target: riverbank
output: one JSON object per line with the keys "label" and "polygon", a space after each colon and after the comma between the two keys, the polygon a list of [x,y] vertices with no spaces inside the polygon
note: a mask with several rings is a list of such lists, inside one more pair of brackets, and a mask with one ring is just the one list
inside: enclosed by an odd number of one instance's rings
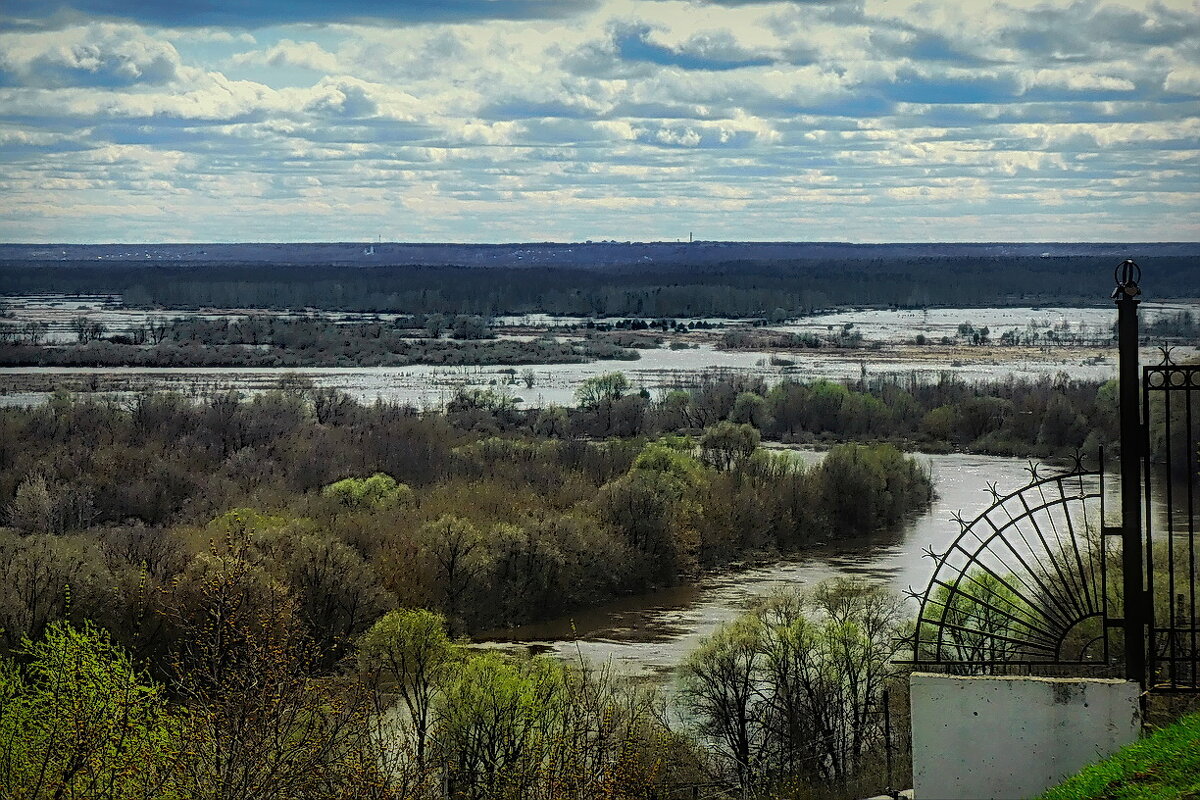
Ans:
{"label": "riverbank", "polygon": [[[705,574],[696,583],[626,598],[548,621],[475,636],[478,646],[516,652],[549,653],[570,661],[581,657],[592,664],[610,664],[621,673],[662,686],[670,685],[678,664],[721,625],[733,621],[756,602],[779,590],[814,586],[833,577],[860,578],[877,582],[898,593],[910,588],[922,590],[932,573],[932,563],[923,555],[925,548],[943,551],[960,529],[951,514],[960,513],[969,520],[993,502],[986,486],[990,480],[1011,491],[1029,482],[1028,460],[963,454],[917,454],[913,455],[931,467],[935,496],[928,508],[905,519],[900,525],[867,536],[810,546],[779,559],[753,563],[744,561],[730,568]],[[820,463],[822,452],[798,451],[809,463]]]}

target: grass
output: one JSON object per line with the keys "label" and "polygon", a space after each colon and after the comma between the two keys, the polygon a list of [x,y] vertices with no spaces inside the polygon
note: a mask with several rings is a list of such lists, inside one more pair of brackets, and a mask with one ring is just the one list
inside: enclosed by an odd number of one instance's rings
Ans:
{"label": "grass", "polygon": [[1088,767],[1040,796],[1039,800],[1200,800],[1200,714],[1192,714],[1150,736],[1120,750],[1106,760]]}

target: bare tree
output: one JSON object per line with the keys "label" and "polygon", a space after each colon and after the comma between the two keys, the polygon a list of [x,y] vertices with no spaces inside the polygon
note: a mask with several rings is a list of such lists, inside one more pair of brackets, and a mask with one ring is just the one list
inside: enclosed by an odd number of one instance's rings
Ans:
{"label": "bare tree", "polygon": [[77,316],[72,318],[69,324],[71,329],[75,334],[79,343],[86,343],[88,340],[89,331],[92,323],[90,319],[85,316]]}
{"label": "bare tree", "polygon": [[733,775],[747,792],[789,780],[834,786],[844,791],[869,763],[883,739],[882,723],[878,713],[884,684],[892,672],[891,662],[900,647],[899,629],[906,617],[901,599],[876,586],[849,580],[836,580],[821,584],[809,594],[783,593],[770,599],[749,615],[720,630],[684,665],[681,698],[696,720],[700,733],[709,740],[732,768]]}
{"label": "bare tree", "polygon": [[147,334],[152,344],[157,345],[161,343],[165,338],[169,326],[166,319],[157,315],[149,317],[146,322],[146,328]]}

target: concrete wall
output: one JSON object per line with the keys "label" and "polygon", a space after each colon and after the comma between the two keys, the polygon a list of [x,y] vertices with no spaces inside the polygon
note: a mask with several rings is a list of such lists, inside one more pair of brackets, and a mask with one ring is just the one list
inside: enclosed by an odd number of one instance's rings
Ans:
{"label": "concrete wall", "polygon": [[911,677],[912,738],[915,800],[1016,800],[1033,796],[1136,739],[1140,731],[1139,685],[1122,680],[1013,677],[962,677],[917,673]]}

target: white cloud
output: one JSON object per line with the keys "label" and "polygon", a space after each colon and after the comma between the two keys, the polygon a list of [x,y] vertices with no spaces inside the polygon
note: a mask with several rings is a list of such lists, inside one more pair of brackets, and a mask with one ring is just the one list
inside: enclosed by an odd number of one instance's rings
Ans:
{"label": "white cloud", "polygon": [[83,86],[103,87],[169,83],[177,77],[181,62],[178,52],[169,42],[152,37],[136,26],[97,23],[53,32],[0,34],[0,75],[8,75],[5,83],[38,87]]}
{"label": "white cloud", "polygon": [[1045,69],[1026,74],[1023,81],[1025,90],[1037,87],[1050,87],[1078,91],[1105,91],[1130,92],[1136,89],[1136,84],[1127,78],[1093,72],[1087,69]]}
{"label": "white cloud", "polygon": [[234,55],[231,60],[236,65],[257,65],[297,67],[325,73],[337,73],[341,71],[337,56],[325,50],[314,41],[296,42],[285,38],[263,51],[248,51]]}
{"label": "white cloud", "polygon": [[1200,66],[1192,65],[1186,65],[1173,68],[1167,75],[1163,84],[1163,88],[1168,91],[1194,95],[1200,94]]}
{"label": "white cloud", "polygon": [[[607,0],[576,17],[529,22],[497,20],[387,27],[340,24],[257,29],[255,37],[235,29],[168,30],[96,22],[52,32],[0,34],[1,237],[84,239],[118,229],[131,238],[164,238],[162,222],[187,216],[186,238],[246,238],[267,228],[286,238],[347,238],[360,226],[404,238],[487,239],[579,234],[644,235],[622,225],[667,231],[703,224],[715,237],[896,239],[927,231],[929,238],[1028,238],[1040,229],[1080,239],[1125,228],[1132,238],[1189,238],[1188,212],[1197,210],[1200,126],[1200,40],[1184,3],[1017,0],[988,4],[919,0],[727,4],[678,0]],[[1144,204],[1107,212],[1109,201],[1136,193]]]}

